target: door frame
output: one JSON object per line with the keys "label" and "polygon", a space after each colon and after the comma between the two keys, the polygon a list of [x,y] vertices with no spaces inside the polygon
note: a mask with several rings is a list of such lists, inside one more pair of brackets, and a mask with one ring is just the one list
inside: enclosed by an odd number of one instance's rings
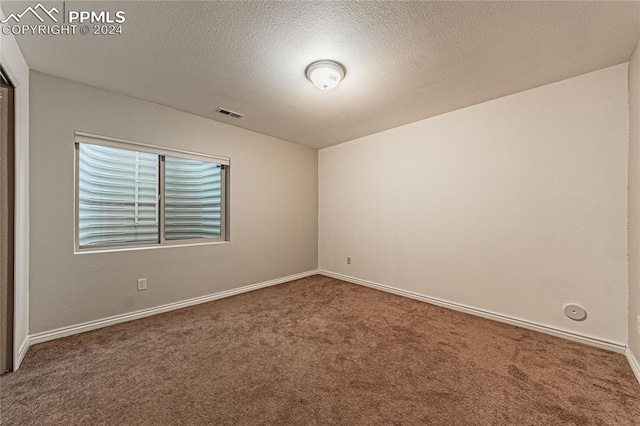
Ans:
{"label": "door frame", "polygon": [[[29,191],[29,116],[30,70],[13,35],[0,34],[0,42],[3,46],[0,50],[0,63],[8,78],[14,86],[15,114],[15,172],[16,176],[15,191],[15,251],[14,324],[14,338],[13,367],[14,371],[18,369],[30,346],[29,322]],[[4,12],[0,4],[0,16]]]}
{"label": "door frame", "polygon": [[14,349],[15,267],[15,163],[15,88],[7,77],[5,72],[0,68],[0,96],[3,108],[1,119],[3,121],[2,132],[0,136],[0,160],[1,164],[0,170],[4,170],[6,174],[0,184],[0,194],[2,201],[0,208],[3,223],[0,227],[0,262],[2,266],[0,273],[0,374],[13,371],[14,363]]}

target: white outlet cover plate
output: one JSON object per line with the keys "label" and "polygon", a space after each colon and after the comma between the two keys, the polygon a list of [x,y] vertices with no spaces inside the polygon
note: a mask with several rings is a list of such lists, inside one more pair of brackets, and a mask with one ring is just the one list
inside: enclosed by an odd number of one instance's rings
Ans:
{"label": "white outlet cover plate", "polygon": [[146,290],[147,286],[147,283],[146,278],[142,278],[144,279],[138,279],[137,282],[137,291]]}
{"label": "white outlet cover plate", "polygon": [[577,321],[581,321],[587,318],[587,314],[586,310],[582,307],[578,305],[574,304],[569,304],[564,306],[564,312],[567,317],[573,320]]}

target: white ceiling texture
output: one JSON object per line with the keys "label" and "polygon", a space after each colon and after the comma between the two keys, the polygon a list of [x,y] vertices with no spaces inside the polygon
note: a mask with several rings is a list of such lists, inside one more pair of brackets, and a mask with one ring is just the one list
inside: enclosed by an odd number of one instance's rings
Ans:
{"label": "white ceiling texture", "polygon": [[[315,148],[326,147],[445,112],[628,61],[640,36],[640,2],[224,2],[150,1],[128,2],[65,2],[65,10],[125,10],[126,16],[122,36],[17,36],[18,42],[31,69],[139,98]],[[305,79],[304,70],[309,63],[322,58],[340,61],[347,69],[346,78],[335,90],[322,92]],[[31,2],[1,2],[4,13],[20,12]],[[235,119],[216,113],[218,106],[246,114],[244,118]],[[42,2],[54,6],[62,2]]]}

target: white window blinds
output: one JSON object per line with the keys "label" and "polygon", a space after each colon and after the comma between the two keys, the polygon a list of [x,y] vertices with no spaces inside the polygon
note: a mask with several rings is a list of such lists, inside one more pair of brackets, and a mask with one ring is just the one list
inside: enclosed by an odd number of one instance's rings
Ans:
{"label": "white window blinds", "polygon": [[210,239],[225,240],[226,177],[229,161],[225,159],[188,152],[184,153],[159,147],[155,152],[151,145],[128,145],[118,140],[100,139],[84,135],[76,136],[77,156],[77,236],[76,245],[79,249],[105,246],[158,243]]}
{"label": "white window blinds", "polygon": [[217,164],[170,157],[165,157],[165,240],[174,240],[213,237],[220,237],[221,233],[222,194],[221,165]]}
{"label": "white window blinds", "polygon": [[141,242],[153,242],[158,240],[158,155],[94,145],[79,144],[79,213],[79,241],[81,246]]}

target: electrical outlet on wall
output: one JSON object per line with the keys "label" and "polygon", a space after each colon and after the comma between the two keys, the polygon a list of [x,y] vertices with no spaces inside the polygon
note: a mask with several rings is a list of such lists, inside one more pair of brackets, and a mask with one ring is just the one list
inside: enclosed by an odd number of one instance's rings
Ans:
{"label": "electrical outlet on wall", "polygon": [[147,282],[146,278],[141,278],[143,279],[137,279],[137,290],[139,291],[146,290],[147,288]]}
{"label": "electrical outlet on wall", "polygon": [[636,317],[637,323],[636,322],[637,329],[637,333],[640,334],[640,315],[637,315],[637,319]]}
{"label": "electrical outlet on wall", "polygon": [[346,262],[349,266],[351,263],[351,258],[349,255],[346,259]]}

